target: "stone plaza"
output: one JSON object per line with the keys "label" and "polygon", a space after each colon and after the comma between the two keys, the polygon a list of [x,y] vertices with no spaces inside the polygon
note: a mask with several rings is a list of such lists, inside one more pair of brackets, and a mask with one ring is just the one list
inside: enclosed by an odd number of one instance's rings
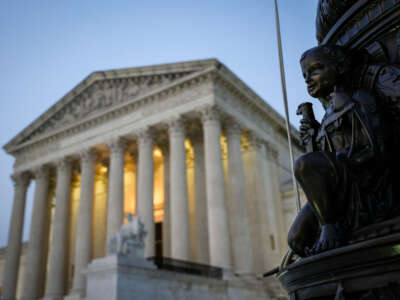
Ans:
{"label": "stone plaza", "polygon": [[[215,59],[96,72],[92,73],[3,147],[15,160],[13,175],[15,192],[7,248],[0,258],[1,299],[92,299],[87,293],[87,269],[91,261],[107,257],[107,243],[120,229],[128,212],[140,217],[146,227],[145,258],[162,257],[216,267],[229,271],[237,278],[229,284],[236,286],[247,285],[237,279],[251,277],[276,267],[287,250],[286,233],[295,215],[295,203],[290,181],[289,153],[284,119],[230,70]],[[23,246],[22,233],[28,186],[34,181],[35,186],[28,246]],[[295,156],[302,152],[297,136],[293,136]],[[161,282],[170,276],[167,271],[158,270]],[[196,276],[189,276],[187,280],[195,286]]]}

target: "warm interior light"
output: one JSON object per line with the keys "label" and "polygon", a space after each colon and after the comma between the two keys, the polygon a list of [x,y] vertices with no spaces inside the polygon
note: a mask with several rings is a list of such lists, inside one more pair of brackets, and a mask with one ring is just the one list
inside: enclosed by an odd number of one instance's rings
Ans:
{"label": "warm interior light", "polygon": [[189,140],[185,140],[185,148],[186,150],[190,149],[190,144]]}
{"label": "warm interior light", "polygon": [[160,149],[155,149],[153,152],[154,156],[157,157],[162,157],[162,153]]}
{"label": "warm interior light", "polygon": [[102,173],[106,173],[108,169],[106,166],[102,166],[100,170],[101,170]]}

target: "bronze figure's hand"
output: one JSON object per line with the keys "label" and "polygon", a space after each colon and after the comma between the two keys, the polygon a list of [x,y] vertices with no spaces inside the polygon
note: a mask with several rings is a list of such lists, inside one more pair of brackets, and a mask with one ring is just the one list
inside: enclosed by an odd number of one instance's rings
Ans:
{"label": "bronze figure's hand", "polygon": [[300,126],[300,136],[303,146],[310,146],[312,147],[307,147],[308,152],[312,152],[314,149],[313,145],[316,134],[320,125],[316,120],[314,114],[312,107],[312,103],[306,102],[299,105],[296,112],[297,115],[302,115],[303,118],[300,121],[301,125]]}
{"label": "bronze figure's hand", "polygon": [[300,122],[301,123],[300,128],[300,137],[303,145],[307,145],[311,143],[315,136],[316,131],[317,132],[319,125],[317,122],[313,122],[312,120],[305,119],[301,119]]}

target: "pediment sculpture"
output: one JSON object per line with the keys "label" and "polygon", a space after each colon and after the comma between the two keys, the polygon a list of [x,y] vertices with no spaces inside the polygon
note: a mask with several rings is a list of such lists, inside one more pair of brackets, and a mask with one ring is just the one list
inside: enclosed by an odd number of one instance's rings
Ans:
{"label": "pediment sculpture", "polygon": [[34,139],[39,136],[70,125],[83,120],[88,117],[100,114],[110,108],[136,99],[145,94],[168,85],[185,75],[185,73],[180,74],[167,74],[163,76],[142,76],[122,78],[97,80],[88,87],[82,92],[77,95],[60,109],[51,117],[21,142],[24,142]]}

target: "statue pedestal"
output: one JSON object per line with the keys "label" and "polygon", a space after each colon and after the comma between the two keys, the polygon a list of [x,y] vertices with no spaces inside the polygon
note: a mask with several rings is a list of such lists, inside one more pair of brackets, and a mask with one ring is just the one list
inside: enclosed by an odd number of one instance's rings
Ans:
{"label": "statue pedestal", "polygon": [[338,300],[351,300],[366,299],[370,300],[393,299],[400,299],[400,233],[395,233],[390,235],[376,238],[366,241],[329,251],[300,260],[290,265],[278,274],[279,279],[292,300],[304,300],[308,299],[319,300],[333,299]]}
{"label": "statue pedestal", "polygon": [[268,282],[256,280],[254,276],[250,278],[250,276],[243,277],[227,276],[223,269],[165,258],[156,258],[153,263],[142,258],[112,255],[107,257],[95,260],[89,265],[87,275],[87,300],[130,300],[135,299],[158,300],[202,300],[206,299],[213,300],[267,300],[278,299],[273,287],[277,284],[272,278]]}
{"label": "statue pedestal", "polygon": [[231,271],[220,268],[162,257],[156,257],[149,260],[144,257],[144,241],[145,233],[143,224],[137,218],[132,222],[132,216],[128,214],[128,222],[122,226],[120,231],[108,241],[108,250],[109,256],[95,260],[88,266],[87,274],[86,300],[130,300],[134,299],[157,300],[202,300],[206,299],[213,300],[272,300],[276,294],[273,289],[271,283],[266,289],[266,283],[258,281],[254,276],[236,276]]}
{"label": "statue pedestal", "polygon": [[[141,297],[141,288],[130,283],[135,281],[133,278],[140,274],[145,274],[150,270],[155,270],[157,266],[143,258],[136,256],[124,256],[115,254],[103,258],[94,260],[88,267],[87,278],[87,299],[109,300],[118,299],[128,299],[128,295],[132,299],[147,299],[145,296]],[[135,290],[134,294],[127,293],[133,290]]]}

